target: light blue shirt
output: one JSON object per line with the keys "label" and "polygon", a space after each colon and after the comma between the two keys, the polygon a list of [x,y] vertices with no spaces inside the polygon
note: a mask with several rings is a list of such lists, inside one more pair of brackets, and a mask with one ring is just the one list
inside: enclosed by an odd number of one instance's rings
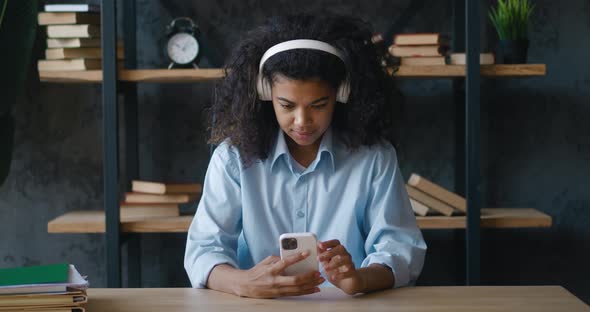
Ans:
{"label": "light blue shirt", "polygon": [[395,150],[391,144],[384,143],[351,151],[332,135],[332,130],[328,129],[323,137],[315,160],[304,170],[297,166],[290,154],[282,131],[280,131],[267,159],[256,161],[248,167],[243,166],[238,149],[225,142],[219,145],[213,154],[206,174],[203,193],[188,233],[184,264],[193,287],[204,288],[211,270],[218,264],[228,264],[241,269],[249,269],[269,255],[279,255],[279,235],[289,232],[314,232],[320,242],[337,238],[350,253],[356,268],[369,266],[374,263],[386,265],[392,269],[395,277],[395,287],[413,284],[421,272],[425,258],[426,246],[415,219],[398,165]]}

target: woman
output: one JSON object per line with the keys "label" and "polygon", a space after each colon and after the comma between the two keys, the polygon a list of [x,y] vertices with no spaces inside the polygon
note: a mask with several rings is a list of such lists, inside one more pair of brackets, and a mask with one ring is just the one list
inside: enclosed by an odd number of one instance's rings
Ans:
{"label": "woman", "polygon": [[[217,87],[215,100],[212,106],[212,143],[221,143],[214,152],[206,175],[203,194],[188,234],[185,258],[185,268],[194,287],[205,287],[246,297],[268,298],[309,294],[320,291],[319,284],[332,284],[350,295],[411,284],[416,280],[423,266],[426,247],[412,211],[391,141],[391,122],[390,81],[380,65],[379,57],[370,41],[371,33],[363,23],[353,18],[298,15],[274,19],[250,32],[237,46],[226,66],[226,76]],[[321,271],[291,276],[283,275],[285,268],[307,257],[308,252],[281,260],[278,255],[280,234],[288,232],[314,232],[320,241],[317,248]]]}

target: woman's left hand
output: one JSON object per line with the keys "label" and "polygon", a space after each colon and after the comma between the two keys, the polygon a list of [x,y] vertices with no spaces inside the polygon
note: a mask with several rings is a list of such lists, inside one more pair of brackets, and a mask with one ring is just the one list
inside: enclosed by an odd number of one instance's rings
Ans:
{"label": "woman's left hand", "polygon": [[318,243],[318,259],[321,263],[324,269],[327,279],[334,285],[350,295],[352,295],[362,291],[366,286],[362,276],[356,269],[351,256],[343,245],[342,246],[338,240],[331,240]]}

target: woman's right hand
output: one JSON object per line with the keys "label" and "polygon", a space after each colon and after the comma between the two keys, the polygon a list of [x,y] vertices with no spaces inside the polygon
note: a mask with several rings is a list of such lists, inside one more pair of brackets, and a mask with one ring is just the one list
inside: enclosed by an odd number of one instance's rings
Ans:
{"label": "woman's right hand", "polygon": [[325,280],[318,271],[311,272],[293,276],[286,276],[282,275],[283,271],[288,267],[308,257],[310,252],[306,251],[305,252],[282,259],[276,256],[270,256],[266,258],[249,270],[241,271],[238,286],[236,290],[236,294],[243,297],[262,298],[273,298],[285,296],[297,296],[311,294],[321,291],[317,286],[323,283]]}

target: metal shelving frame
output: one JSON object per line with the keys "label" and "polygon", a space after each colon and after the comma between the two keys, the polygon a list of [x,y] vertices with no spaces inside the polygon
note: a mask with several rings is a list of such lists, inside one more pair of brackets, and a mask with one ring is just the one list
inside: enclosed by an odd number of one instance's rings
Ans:
{"label": "metal shelving frame", "polygon": [[[122,247],[126,247],[128,264],[127,278],[129,287],[141,287],[141,270],[139,234],[122,234],[120,230],[119,209],[119,146],[118,109],[120,92],[124,97],[125,139],[125,189],[129,188],[131,179],[139,177],[138,162],[138,120],[137,89],[136,82],[120,83],[117,78],[117,61],[116,56],[117,34],[117,9],[116,0],[102,0],[101,5],[103,78],[102,86],[103,124],[103,144],[104,206],[106,218],[106,244],[107,288],[122,288],[121,257]],[[480,69],[479,61],[480,45],[480,0],[451,0],[453,7],[453,42],[455,52],[464,48],[467,55],[466,78],[458,78],[453,81],[456,113],[456,140],[455,191],[466,196],[468,210],[465,234],[466,285],[476,285],[480,283],[480,210],[481,206],[480,173]],[[124,0],[123,7],[125,66],[129,69],[136,68],[136,2],[132,0]]]}

